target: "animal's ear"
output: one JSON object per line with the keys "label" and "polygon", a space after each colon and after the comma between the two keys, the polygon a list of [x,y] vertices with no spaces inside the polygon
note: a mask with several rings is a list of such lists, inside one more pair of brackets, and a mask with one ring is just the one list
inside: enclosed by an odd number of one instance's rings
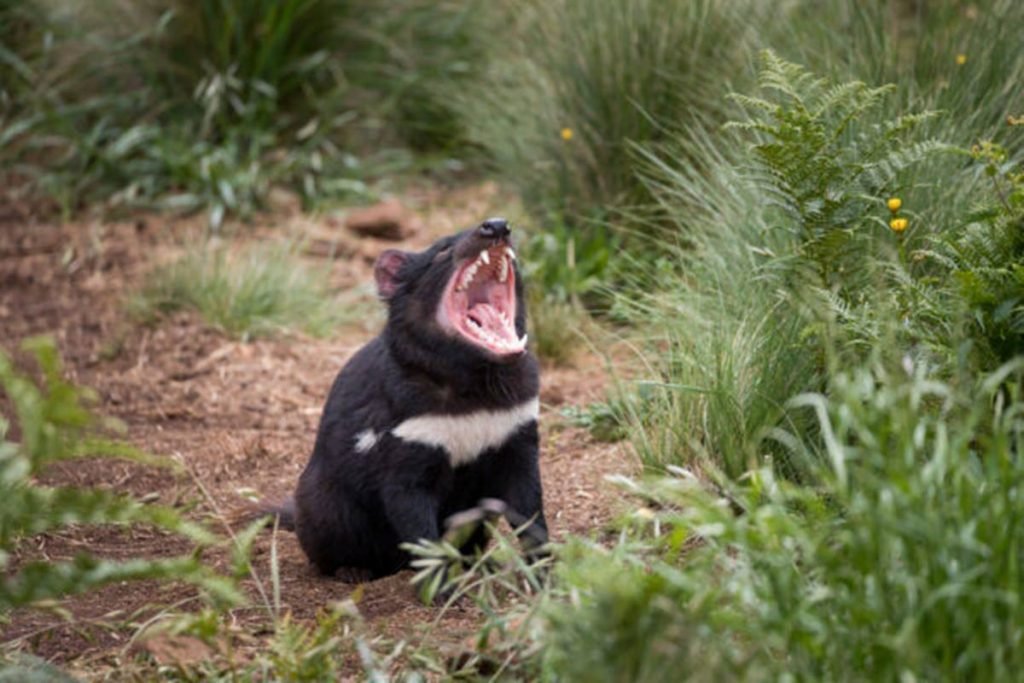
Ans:
{"label": "animal's ear", "polygon": [[397,274],[411,254],[398,250],[390,249],[383,252],[378,258],[375,265],[374,273],[379,296],[384,299],[389,299],[394,293],[398,286]]}

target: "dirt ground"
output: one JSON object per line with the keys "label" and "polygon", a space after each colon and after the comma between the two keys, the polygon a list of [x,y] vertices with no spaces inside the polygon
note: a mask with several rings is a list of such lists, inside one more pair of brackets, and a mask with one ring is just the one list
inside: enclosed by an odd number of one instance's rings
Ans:
{"label": "dirt ground", "polygon": [[[152,266],[173,257],[202,233],[201,221],[143,217],[117,222],[86,221],[65,225],[35,218],[28,212],[10,208],[0,212],[0,347],[12,353],[24,337],[45,333],[57,339],[71,379],[98,392],[97,412],[120,419],[127,426],[126,439],[150,452],[171,457],[184,465],[184,473],[115,461],[85,461],[57,467],[47,477],[53,483],[108,487],[158,503],[180,507],[219,531],[252,493],[271,499],[288,496],[311,450],[322,402],[338,369],[380,326],[380,315],[339,330],[326,340],[293,335],[247,343],[234,340],[190,314],[180,314],[147,328],[127,316],[125,304]],[[59,610],[21,610],[1,629],[4,646],[57,662],[86,677],[113,677],[136,652],[132,643],[146,623],[167,611],[188,611],[200,606],[194,590],[186,586],[143,582],[119,584],[62,601]],[[614,512],[618,497],[603,477],[636,470],[625,446],[593,442],[585,431],[565,423],[561,409],[603,399],[606,380],[601,361],[583,352],[567,368],[546,368],[542,377],[542,467],[546,510],[553,537],[596,534]],[[342,289],[370,285],[372,257],[388,244],[352,238],[331,217],[311,218],[295,213],[235,229],[234,242],[302,236],[312,260],[329,265],[333,284]],[[187,552],[187,543],[149,529],[77,528],[33,538],[19,554],[24,558],[66,559],[83,550],[111,558],[156,557]],[[501,211],[503,196],[487,185],[453,190],[418,190],[403,199],[421,215],[427,228],[402,246],[416,249],[447,233]],[[359,587],[358,607],[372,631],[393,638],[414,637],[418,628],[435,620],[437,609],[418,603],[407,572]],[[319,577],[309,567],[292,534],[281,533],[277,542],[283,606],[299,620],[309,620],[323,606],[351,595],[355,586]],[[238,631],[256,643],[269,632],[265,613],[252,605],[231,614]],[[457,606],[444,614],[435,634],[460,639],[478,618],[471,607]],[[269,533],[256,542],[254,565],[267,579],[270,549]]]}

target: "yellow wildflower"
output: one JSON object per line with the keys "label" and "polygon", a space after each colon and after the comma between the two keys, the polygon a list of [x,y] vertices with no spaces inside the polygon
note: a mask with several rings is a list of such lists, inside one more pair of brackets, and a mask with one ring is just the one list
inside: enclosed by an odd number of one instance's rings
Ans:
{"label": "yellow wildflower", "polygon": [[901,207],[902,203],[901,199],[897,197],[894,197],[887,200],[887,206],[890,211],[894,213],[898,211]]}
{"label": "yellow wildflower", "polygon": [[561,138],[566,141],[571,140],[574,134],[573,130],[567,127],[563,127],[560,132]]}
{"label": "yellow wildflower", "polygon": [[1010,126],[1024,126],[1024,114],[1016,117],[1009,115],[1007,117],[1007,124]]}
{"label": "yellow wildflower", "polygon": [[957,54],[955,60],[957,65],[961,66],[965,64],[967,60],[967,56],[962,53]]}
{"label": "yellow wildflower", "polygon": [[890,222],[890,226],[893,231],[898,233],[902,233],[908,226],[908,220],[905,218],[893,218]]}

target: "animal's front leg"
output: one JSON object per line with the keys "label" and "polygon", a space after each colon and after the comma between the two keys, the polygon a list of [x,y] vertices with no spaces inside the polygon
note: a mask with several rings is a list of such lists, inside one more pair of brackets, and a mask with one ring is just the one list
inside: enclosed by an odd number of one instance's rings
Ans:
{"label": "animal's front leg", "polygon": [[501,471],[501,489],[499,497],[507,504],[505,516],[518,533],[525,550],[531,556],[543,555],[542,547],[548,542],[548,532],[543,510],[543,496],[539,465],[539,443],[536,422],[521,428],[519,433],[504,446],[495,461]]}
{"label": "animal's front leg", "polygon": [[380,493],[385,515],[400,543],[415,543],[421,540],[435,541],[440,538],[439,518],[443,493],[451,473],[442,455],[433,449],[411,446],[403,446],[394,453],[394,461],[389,464]]}

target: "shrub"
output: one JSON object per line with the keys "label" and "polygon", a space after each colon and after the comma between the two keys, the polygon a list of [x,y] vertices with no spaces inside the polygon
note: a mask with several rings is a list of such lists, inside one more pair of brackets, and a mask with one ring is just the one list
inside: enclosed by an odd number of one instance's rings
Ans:
{"label": "shrub", "polygon": [[71,525],[144,523],[181,535],[203,546],[214,540],[206,530],[184,519],[168,508],[146,504],[109,491],[46,486],[35,480],[52,462],[90,456],[144,459],[142,454],[126,444],[103,437],[96,432],[96,420],[84,405],[92,395],[63,380],[55,346],[50,341],[37,339],[25,344],[34,353],[45,381],[45,387],[38,386],[15,370],[8,357],[0,352],[0,385],[16,416],[20,443],[6,440],[12,424],[0,417],[0,568],[5,573],[0,583],[0,615],[16,607],[87,590],[111,582],[133,579],[177,579],[194,583],[215,598],[231,602],[241,599],[231,583],[202,565],[196,555],[154,560],[139,559],[117,562],[82,554],[69,561],[12,561],[12,555],[26,538],[48,532],[57,532]]}
{"label": "shrub", "polygon": [[869,116],[894,88],[890,86],[872,88],[857,81],[836,85],[815,77],[803,68],[781,60],[771,52],[764,52],[759,80],[762,91],[773,94],[771,99],[733,95],[753,116],[746,122],[729,124],[755,135],[752,151],[763,179],[764,194],[774,199],[771,206],[779,209],[783,216],[768,215],[776,228],[791,231],[800,259],[818,271],[814,284],[823,289],[837,288],[845,296],[850,296],[851,280],[863,272],[856,266],[871,254],[870,245],[878,234],[886,234],[887,216],[880,221],[877,208],[898,189],[898,176],[903,170],[945,146],[935,140],[911,141],[912,131],[933,114],[905,115],[880,125],[873,125]]}

